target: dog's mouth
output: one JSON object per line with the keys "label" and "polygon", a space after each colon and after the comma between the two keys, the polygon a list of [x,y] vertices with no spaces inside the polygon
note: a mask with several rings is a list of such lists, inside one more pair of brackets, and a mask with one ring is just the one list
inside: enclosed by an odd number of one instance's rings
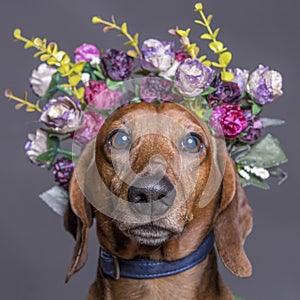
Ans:
{"label": "dog's mouth", "polygon": [[174,233],[162,227],[156,225],[146,224],[129,229],[128,232],[137,242],[143,245],[152,246],[158,246],[162,244],[167,241],[170,237],[174,235]]}

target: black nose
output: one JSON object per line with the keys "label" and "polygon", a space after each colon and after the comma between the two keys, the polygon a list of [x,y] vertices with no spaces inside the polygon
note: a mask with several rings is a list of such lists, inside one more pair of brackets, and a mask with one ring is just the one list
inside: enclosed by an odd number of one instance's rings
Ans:
{"label": "black nose", "polygon": [[129,188],[128,193],[128,201],[134,204],[133,208],[143,215],[156,216],[160,216],[166,213],[171,207],[174,201],[176,196],[176,192],[174,187],[172,183],[165,177],[159,178],[156,176],[144,176],[146,177],[141,177],[133,182]]}

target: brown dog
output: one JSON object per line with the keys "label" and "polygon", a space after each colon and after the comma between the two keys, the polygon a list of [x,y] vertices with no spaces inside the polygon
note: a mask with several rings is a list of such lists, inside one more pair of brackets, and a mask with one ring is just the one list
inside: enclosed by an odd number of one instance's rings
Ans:
{"label": "brown dog", "polygon": [[[243,249],[244,242],[252,227],[251,210],[237,176],[235,168],[225,149],[224,144],[211,136],[205,123],[185,107],[174,103],[155,104],[139,103],[122,107],[106,120],[99,132],[96,140],[87,145],[79,159],[70,186],[70,206],[65,216],[65,227],[77,238],[72,264],[67,276],[67,280],[84,265],[87,258],[88,229],[92,224],[92,218],[96,219],[98,238],[102,249],[100,257],[96,281],[91,287],[87,299],[91,300],[102,299],[132,300],[137,299],[179,299],[215,299],[235,299],[221,279],[217,269],[216,251],[211,249],[202,261],[185,270],[172,275],[149,279],[132,278],[131,276],[122,276],[122,266],[119,261],[138,261],[143,258],[151,262],[176,262],[192,254],[213,231],[217,250],[225,266],[237,276],[246,277],[251,275],[251,265]],[[109,277],[105,272],[105,253],[113,259],[114,275]]]}

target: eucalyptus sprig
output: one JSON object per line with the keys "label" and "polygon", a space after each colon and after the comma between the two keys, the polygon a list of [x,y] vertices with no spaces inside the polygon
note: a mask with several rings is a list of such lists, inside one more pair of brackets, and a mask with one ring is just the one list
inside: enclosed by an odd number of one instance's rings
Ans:
{"label": "eucalyptus sprig", "polygon": [[18,96],[13,95],[12,91],[8,89],[6,89],[4,94],[6,95],[4,96],[10,100],[13,100],[19,102],[19,103],[15,105],[15,109],[17,110],[22,108],[22,107],[26,106],[26,111],[29,112],[36,112],[34,111],[42,112],[41,108],[39,107],[39,103],[34,104],[28,101],[27,96],[27,92],[24,93],[24,97],[22,98],[16,97]]}
{"label": "eucalyptus sprig", "polygon": [[103,32],[107,32],[114,29],[118,31],[128,39],[129,40],[123,44],[126,45],[131,46],[135,49],[134,50],[130,50],[126,53],[130,56],[135,58],[141,54],[138,46],[139,38],[139,34],[135,32],[134,36],[130,35],[128,32],[127,28],[127,24],[125,21],[120,27],[116,22],[114,16],[112,16],[112,20],[111,22],[104,20],[100,17],[94,16],[92,19],[92,23],[95,24],[102,24],[107,26],[103,28]]}
{"label": "eucalyptus sprig", "polygon": [[201,20],[195,20],[195,23],[199,24],[206,28],[207,32],[201,35],[201,39],[207,40],[211,40],[209,46],[212,51],[219,56],[218,62],[212,62],[212,65],[221,69],[222,70],[221,74],[223,81],[229,81],[233,78],[233,74],[231,72],[227,71],[227,67],[232,60],[232,56],[231,52],[227,51],[227,49],[222,42],[217,40],[218,35],[220,30],[220,27],[213,31],[210,25],[213,17],[212,15],[206,16],[203,11],[203,6],[200,2],[195,5],[195,11],[199,12],[200,16],[201,16]]}
{"label": "eucalyptus sprig", "polygon": [[70,58],[68,54],[64,51],[58,50],[58,45],[51,41],[48,45],[46,39],[42,39],[37,37],[30,40],[22,36],[20,29],[14,29],[14,38],[25,43],[24,48],[26,49],[30,48],[34,48],[39,51],[34,54],[34,58],[39,57],[42,62],[46,62],[48,65],[57,67],[57,71],[61,74],[62,77],[68,77],[68,83],[60,85],[63,88],[71,89],[73,93],[74,97],[82,101],[84,94],[84,88],[76,88],[82,77],[82,72],[86,63],[87,62],[72,63]]}

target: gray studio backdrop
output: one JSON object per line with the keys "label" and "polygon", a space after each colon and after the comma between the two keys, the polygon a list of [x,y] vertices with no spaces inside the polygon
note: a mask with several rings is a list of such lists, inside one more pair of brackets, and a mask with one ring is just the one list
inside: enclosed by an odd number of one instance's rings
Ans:
{"label": "gray studio backdrop", "polygon": [[[289,158],[285,168],[289,173],[289,180],[281,186],[271,183],[272,188],[269,192],[247,187],[247,194],[254,213],[254,229],[247,241],[246,249],[253,265],[253,276],[249,279],[237,279],[222,267],[222,272],[226,282],[237,295],[249,300],[300,300],[299,219],[300,204],[299,193],[299,139],[299,117],[300,113],[299,94],[299,12],[300,6],[298,1],[256,0],[204,0],[205,10],[215,15],[213,26],[222,27],[220,37],[234,54],[232,65],[252,69],[262,62],[284,73],[284,96],[265,109],[265,115],[286,119],[286,125],[272,130],[278,136]],[[65,286],[63,279],[72,255],[73,239],[64,231],[61,218],[48,209],[37,196],[52,184],[51,174],[30,164],[24,154],[23,146],[28,132],[34,132],[37,125],[34,120],[38,117],[22,111],[14,112],[14,105],[0,96],[1,162],[0,257],[0,300],[23,300],[84,299],[89,285],[95,277],[97,258],[97,244],[93,230],[91,234],[90,253],[88,265]],[[104,34],[99,26],[91,24],[90,20],[93,14],[108,18],[113,14],[121,21],[128,21],[129,29],[140,33],[141,40],[152,37],[164,40],[173,39],[166,31],[177,25],[184,28],[191,26],[194,32],[193,39],[199,39],[201,29],[192,23],[196,15],[193,11],[194,0],[150,0],[146,1],[122,0],[38,0],[0,0],[0,65],[1,75],[0,88],[1,96],[7,86],[20,96],[28,87],[28,79],[32,69],[40,63],[32,58],[32,50],[22,50],[22,44],[13,42],[12,34],[14,27],[20,27],[27,36],[41,36],[59,42],[60,48],[70,52],[83,42],[94,43],[101,49],[111,47],[120,48],[124,40],[117,38],[115,32]]]}

